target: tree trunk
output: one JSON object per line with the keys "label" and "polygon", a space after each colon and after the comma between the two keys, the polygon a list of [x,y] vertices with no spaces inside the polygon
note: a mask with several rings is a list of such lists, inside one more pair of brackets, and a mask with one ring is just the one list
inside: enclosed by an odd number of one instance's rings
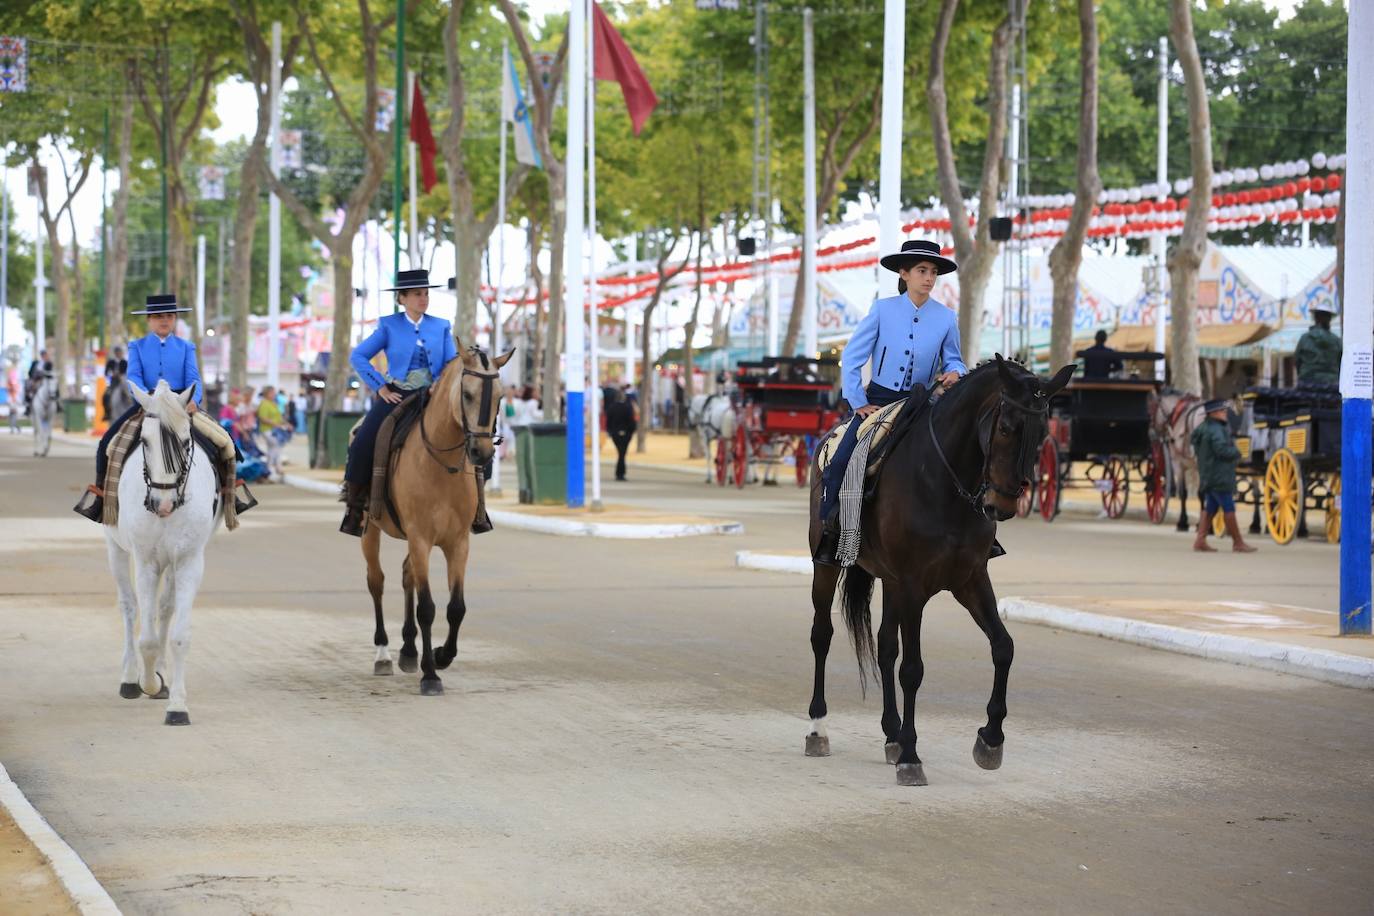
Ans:
{"label": "tree trunk", "polygon": [[1080,107],[1076,186],[1073,212],[1065,233],[1053,248],[1049,260],[1053,283],[1053,294],[1050,363],[1051,372],[1073,361],[1072,340],[1078,292],[1078,274],[1087,232],[1100,188],[1097,165],[1098,91],[1097,87],[1098,41],[1093,0],[1078,0],[1080,38]]}
{"label": "tree trunk", "polygon": [[[352,234],[347,243],[330,247],[334,289],[334,312],[331,339],[331,352],[321,413],[317,423],[316,467],[327,467],[326,434],[326,414],[341,408],[348,389],[352,370],[349,360],[352,324],[351,320],[353,296],[352,277]],[[331,456],[337,464],[339,456]]]}
{"label": "tree trunk", "polygon": [[51,333],[54,340],[53,356],[54,372],[62,396],[68,396],[71,390],[67,387],[66,370],[70,360],[71,312],[71,300],[70,285],[65,262],[65,249],[58,236],[59,220],[42,213],[41,218],[45,225],[49,249],[50,273],[57,299],[57,310]]}
{"label": "tree trunk", "polygon": [[690,258],[690,248],[688,256],[677,269],[670,271],[664,270],[676,246],[678,240],[675,235],[670,244],[661,251],[656,264],[657,284],[649,302],[643,311],[641,346],[641,377],[639,381],[639,393],[641,418],[637,434],[637,454],[646,452],[647,432],[652,420],[654,405],[651,389],[654,367],[651,348],[653,326],[652,316],[667,286],[686,266]]}
{"label": "tree trunk", "polygon": [[542,222],[532,218],[528,221],[527,234],[529,249],[528,271],[533,300],[530,306],[532,318],[532,340],[529,356],[530,371],[526,382],[542,392],[543,366],[543,341],[545,318],[544,287],[544,276],[537,257],[542,249]]}
{"label": "tree trunk", "polygon": [[112,238],[107,240],[111,247],[107,260],[107,280],[104,306],[107,342],[112,347],[127,344],[127,331],[124,323],[125,307],[123,303],[129,253],[127,228],[128,206],[130,198],[133,110],[134,100],[132,94],[126,90],[121,107],[118,128],[118,161],[119,185],[114,198],[112,210]]}
{"label": "tree trunk", "polygon": [[[693,339],[698,326],[703,291],[702,270],[704,245],[707,229],[704,218],[698,228],[695,291],[693,309],[685,327],[684,349],[685,383],[685,400],[689,406],[696,394],[695,387],[694,356]],[[704,456],[704,444],[698,435],[690,435],[689,458],[700,458]]]}
{"label": "tree trunk", "polygon": [[949,211],[956,256],[959,263],[960,308],[959,321],[962,348],[966,362],[972,365],[979,355],[984,312],[983,298],[996,256],[996,249],[990,239],[989,220],[994,214],[1000,187],[1007,108],[1007,65],[1010,48],[1011,22],[1005,17],[992,34],[989,67],[987,105],[989,123],[979,193],[979,210],[976,227],[971,231],[953,151],[944,83],[944,57],[959,0],[943,0],[933,42],[927,90],[941,199]]}
{"label": "tree trunk", "polygon": [[249,323],[252,282],[252,255],[259,205],[260,176],[266,168],[265,143],[270,124],[265,128],[260,114],[259,128],[249,148],[240,173],[239,194],[235,210],[229,291],[231,307],[229,378],[230,388],[243,388],[247,383],[247,356],[250,336]]}
{"label": "tree trunk", "polygon": [[1188,109],[1189,143],[1193,185],[1189,193],[1189,205],[1182,235],[1168,259],[1171,289],[1172,353],[1170,363],[1172,387],[1200,396],[1202,392],[1196,331],[1197,275],[1206,252],[1212,181],[1212,158],[1210,116],[1206,85],[1194,35],[1189,0],[1170,0],[1170,35],[1184,75]]}
{"label": "tree trunk", "polygon": [[[84,302],[84,279],[81,269],[81,251],[77,236],[73,217],[71,221],[72,234],[71,257],[72,276],[71,283],[71,301],[74,306],[73,325],[73,343],[72,358],[74,382],[73,397],[82,397],[83,369],[87,345],[87,339]],[[69,208],[68,215],[72,218],[72,212]]]}
{"label": "tree trunk", "polygon": [[[455,195],[452,209],[454,242],[456,251],[456,284],[457,311],[453,329],[455,337],[468,345],[476,345],[477,305],[480,295],[480,254],[485,241],[480,236],[479,228],[472,214],[471,188],[469,187]],[[451,192],[457,182],[451,177],[449,183]]]}

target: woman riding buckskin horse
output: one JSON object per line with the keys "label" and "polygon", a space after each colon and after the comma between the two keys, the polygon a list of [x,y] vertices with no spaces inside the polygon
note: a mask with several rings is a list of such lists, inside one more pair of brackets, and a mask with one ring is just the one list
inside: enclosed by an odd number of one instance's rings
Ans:
{"label": "woman riding buckskin horse", "polygon": [[[349,449],[344,480],[344,498],[347,508],[339,531],[359,538],[363,534],[373,470],[376,439],[383,422],[405,399],[429,387],[457,355],[450,321],[427,315],[430,289],[439,288],[437,284],[430,284],[427,269],[399,271],[392,291],[396,293],[395,302],[404,310],[381,318],[375,331],[352,351],[350,363],[359,376],[377,392],[370,410],[357,429]],[[482,533],[492,528],[483,506],[473,524],[473,533]],[[387,373],[384,377],[369,361],[381,351],[387,355]]]}

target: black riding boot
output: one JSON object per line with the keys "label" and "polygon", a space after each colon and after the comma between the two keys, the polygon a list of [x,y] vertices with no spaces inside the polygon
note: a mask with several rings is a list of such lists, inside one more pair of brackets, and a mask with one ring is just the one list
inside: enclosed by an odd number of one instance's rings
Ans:
{"label": "black riding boot", "polygon": [[817,547],[812,560],[819,565],[836,567],[840,566],[837,554],[841,535],[840,527],[837,516],[823,523],[822,529]]}
{"label": "black riding boot", "polygon": [[346,512],[339,529],[340,532],[357,537],[361,537],[365,528],[368,497],[367,489],[345,481],[343,494],[341,500],[347,504]]}
{"label": "black riding boot", "polygon": [[474,534],[486,533],[494,528],[487,511],[485,501],[485,475],[479,474],[476,481],[477,489],[477,506],[473,522],[470,531]]}
{"label": "black riding boot", "polygon": [[[89,485],[74,508],[76,513],[98,523],[103,523],[103,509],[104,501],[103,492],[94,485]],[[87,497],[91,498],[89,502]]]}

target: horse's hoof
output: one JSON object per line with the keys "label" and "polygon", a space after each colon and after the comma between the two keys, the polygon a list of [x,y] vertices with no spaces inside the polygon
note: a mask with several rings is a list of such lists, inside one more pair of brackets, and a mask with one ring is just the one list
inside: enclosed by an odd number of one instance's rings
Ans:
{"label": "horse's hoof", "polygon": [[189,712],[183,711],[168,711],[165,716],[164,724],[170,726],[185,726],[190,724]]}
{"label": "horse's hoof", "polygon": [[447,652],[445,647],[441,646],[433,650],[435,664],[438,669],[446,669],[454,660],[456,656],[456,650],[451,654]]}
{"label": "horse's hoof", "polygon": [[816,734],[806,735],[805,742],[805,755],[809,757],[826,757],[830,756],[830,745],[828,737]]}
{"label": "horse's hoof", "polygon": [[896,765],[896,783],[901,786],[927,786],[928,782],[921,763],[906,763]]}
{"label": "horse's hoof", "polygon": [[142,694],[142,689],[138,683],[121,683],[119,690],[120,696],[125,699],[138,699]]}
{"label": "horse's hoof", "polygon": [[422,696],[437,696],[442,695],[444,691],[442,681],[437,678],[432,679],[421,679],[420,692]]}
{"label": "horse's hoof", "polygon": [[901,751],[899,743],[894,742],[890,742],[885,745],[885,756],[886,762],[890,765],[897,765]]}
{"label": "horse's hoof", "polygon": [[1004,744],[993,747],[988,746],[980,733],[976,739],[975,745],[973,749],[973,757],[977,765],[984,770],[995,770],[1001,767],[1002,761]]}
{"label": "horse's hoof", "polygon": [[418,671],[418,654],[407,654],[402,651],[399,655],[398,663],[401,670],[407,673],[413,673]]}
{"label": "horse's hoof", "polygon": [[394,674],[393,663],[390,659],[385,660],[378,660],[374,662],[374,676],[390,676]]}
{"label": "horse's hoof", "polygon": [[149,696],[150,699],[159,700],[164,700],[169,698],[169,689],[164,683],[157,693]]}

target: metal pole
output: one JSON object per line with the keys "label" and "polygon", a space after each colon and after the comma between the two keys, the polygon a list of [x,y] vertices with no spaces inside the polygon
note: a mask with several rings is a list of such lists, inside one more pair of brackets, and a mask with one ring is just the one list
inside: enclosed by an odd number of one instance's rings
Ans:
{"label": "metal pole", "polygon": [[884,0],[884,26],[880,163],[879,207],[880,216],[879,251],[884,254],[896,250],[900,243],[900,163],[902,139],[905,50],[905,0]]}
{"label": "metal pole", "polygon": [[216,308],[215,319],[211,324],[217,328],[221,322],[223,315],[224,271],[224,261],[226,254],[226,240],[225,236],[226,220],[222,215],[219,221],[217,245],[217,274],[216,297]]}
{"label": "metal pole", "polygon": [[[269,199],[268,328],[267,365],[267,383],[275,387],[279,386],[280,313],[280,290],[281,284],[280,265],[281,225],[280,199],[274,192]],[[272,64],[270,80],[270,118],[271,144],[269,152],[269,167],[273,175],[279,175],[281,166],[281,106],[280,102],[281,44],[281,23],[275,21],[272,26]],[[336,290],[334,294],[341,296],[348,293]]]}
{"label": "metal pole", "polygon": [[809,358],[818,356],[817,273],[817,233],[816,164],[814,40],[813,11],[809,7],[803,10],[804,44],[803,52],[804,80],[804,192],[803,299],[802,303],[805,334],[805,356]]}
{"label": "metal pole", "polygon": [[[590,507],[593,512],[602,511],[600,449],[600,396],[601,390],[599,364],[599,326],[596,287],[597,268],[596,257],[596,223],[595,84],[595,42],[590,35],[587,44],[587,94],[586,99],[587,121],[588,215],[589,266],[588,288],[588,309],[590,317],[590,375],[592,390],[590,399],[591,463],[592,498]],[[587,20],[589,24],[593,21],[591,0],[587,0]]]}
{"label": "metal pole", "polygon": [[1343,405],[1342,417],[1341,502],[1350,509],[1341,513],[1340,562],[1340,631],[1342,635],[1369,635],[1371,631],[1371,546],[1370,513],[1365,509],[1371,504],[1371,398],[1374,394],[1374,266],[1365,255],[1374,245],[1374,225],[1357,215],[1367,214],[1374,205],[1374,127],[1368,115],[1374,108],[1374,4],[1354,2],[1349,9],[1347,96],[1347,160],[1344,188],[1346,213],[1352,215],[1346,222],[1342,324],[1344,344],[1340,383]]}
{"label": "metal pole", "polygon": [[[1169,61],[1167,36],[1160,36],[1158,50],[1157,131],[1157,165],[1156,180],[1159,186],[1158,201],[1165,201],[1169,194],[1167,153],[1168,133],[1168,103],[1167,88]],[[1166,349],[1167,299],[1164,288],[1166,243],[1165,235],[1161,232],[1152,236],[1150,240],[1156,278],[1156,319],[1154,331],[1154,351],[1163,354]],[[1166,361],[1162,358],[1156,362],[1156,379],[1163,381],[1166,371]]]}
{"label": "metal pole", "polygon": [[400,273],[400,240],[402,229],[402,161],[406,103],[402,93],[405,87],[405,1],[397,0],[396,6],[397,15],[396,64],[395,84],[396,100],[395,108],[394,131],[393,210],[395,231],[393,247],[393,273]]}
{"label": "metal pole", "polygon": [[107,105],[103,118],[104,126],[101,177],[101,200],[102,204],[101,227],[101,245],[99,285],[100,291],[99,330],[100,345],[103,349],[106,345],[106,290],[108,237],[107,202],[107,165],[109,157],[109,110]]}
{"label": "metal pole", "polygon": [[35,351],[33,356],[37,358],[42,350],[46,348],[46,304],[45,300],[46,284],[44,261],[44,251],[46,246],[40,208],[38,227],[34,245],[36,264],[36,269],[34,282],[36,299]]}
{"label": "metal pole", "polygon": [[165,101],[162,114],[161,149],[161,228],[160,233],[162,284],[162,292],[175,292],[168,289],[168,276],[169,272],[168,257],[168,192],[167,179],[168,157],[167,148],[168,122]]}
{"label": "metal pole", "polygon": [[[1019,312],[1020,277],[1014,263],[1017,256],[1012,250],[1014,241],[1004,247],[1002,255],[1003,261],[1003,303],[1002,354],[1012,354],[1017,351],[1013,340],[1013,329],[1018,322]],[[1007,133],[1007,151],[1009,167],[1008,193],[1014,198],[1020,196],[1021,118],[1021,85],[1018,79],[1011,87],[1010,110],[1010,128]]]}
{"label": "metal pole", "polygon": [[[499,146],[499,172],[497,205],[498,217],[496,228],[497,240],[497,267],[494,293],[492,349],[495,356],[503,352],[501,312],[504,296],[504,229],[506,218],[507,127],[504,117],[498,119],[500,133]],[[499,448],[493,459],[491,479],[488,483],[488,494],[494,496],[501,496],[500,476],[501,458]],[[503,39],[502,59],[503,67],[508,59],[508,39]]]}
{"label": "metal pole", "polygon": [[[416,159],[417,147],[413,141],[408,141],[409,189],[410,198],[408,243],[409,265],[412,270],[421,267],[418,238],[418,195]],[[406,101],[408,105],[412,104],[414,95],[415,77],[414,71],[407,71],[408,75]]]}
{"label": "metal pole", "polygon": [[583,415],[585,379],[584,342],[583,336],[585,305],[583,236],[586,216],[585,203],[586,65],[587,10],[585,2],[572,2],[568,30],[570,51],[568,61],[565,260],[566,286],[565,361],[567,490],[566,499],[568,507],[579,508],[584,505],[584,438]]}
{"label": "metal pole", "polygon": [[196,325],[198,334],[203,337],[205,333],[205,281],[206,237],[202,234],[197,237],[197,249],[196,311]]}
{"label": "metal pole", "polygon": [[[0,359],[2,361],[6,343],[5,337],[6,317],[8,306],[8,242],[9,220],[8,193],[8,166],[0,160]],[[14,411],[14,405],[10,405],[10,410]]]}

